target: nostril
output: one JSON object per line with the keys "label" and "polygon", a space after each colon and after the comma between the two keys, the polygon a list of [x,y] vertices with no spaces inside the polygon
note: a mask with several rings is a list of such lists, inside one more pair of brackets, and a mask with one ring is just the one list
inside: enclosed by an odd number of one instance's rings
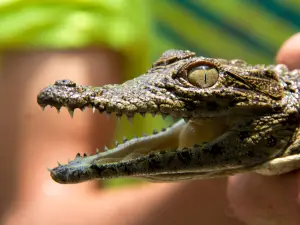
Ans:
{"label": "nostril", "polygon": [[50,172],[50,174],[53,180],[58,183],[64,184],[68,183],[68,172],[66,168],[58,167],[53,169]]}
{"label": "nostril", "polygon": [[54,85],[60,86],[75,87],[76,87],[76,83],[72,81],[67,79],[62,79],[64,80],[57,80]]}

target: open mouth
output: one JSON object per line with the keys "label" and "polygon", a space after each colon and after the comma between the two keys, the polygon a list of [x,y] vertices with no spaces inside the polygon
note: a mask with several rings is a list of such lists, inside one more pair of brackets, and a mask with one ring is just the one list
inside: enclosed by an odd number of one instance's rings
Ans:
{"label": "open mouth", "polygon": [[[232,61],[201,57],[195,57],[193,52],[177,50],[171,50],[164,53],[160,59],[144,74],[118,85],[105,85],[101,87],[83,86],[69,80],[59,80],[40,91],[37,98],[38,104],[43,108],[49,105],[59,110],[63,107],[67,108],[72,117],[75,108],[83,110],[87,107],[92,107],[93,111],[97,110],[101,113],[114,114],[118,117],[125,115],[130,122],[136,114],[144,115],[148,113],[155,115],[169,116],[181,119],[169,127],[153,134],[124,141],[114,147],[103,152],[98,152],[90,156],[78,154],[74,160],[50,170],[52,178],[59,183],[76,183],[94,179],[106,179],[118,177],[140,177],[163,181],[205,178],[228,175],[248,170],[281,154],[295,128],[293,124],[286,123],[289,127],[284,127],[284,131],[290,129],[285,135],[281,134],[283,121],[288,121],[289,115],[283,113],[285,106],[290,100],[284,100],[284,89],[277,75],[273,70],[261,69]],[[297,108],[289,111],[298,113]]]}
{"label": "open mouth", "polygon": [[[57,167],[49,170],[53,179],[60,183],[74,183],[81,182],[95,178],[104,179],[118,176],[117,172],[113,169],[117,165],[136,164],[136,168],[126,172],[120,173],[120,176],[137,176],[148,177],[147,172],[150,169],[148,164],[140,163],[145,159],[160,157],[152,166],[159,168],[163,168],[169,161],[167,156],[181,152],[179,160],[183,161],[185,166],[193,158],[190,154],[189,149],[197,148],[207,142],[213,139],[227,129],[226,121],[222,118],[191,119],[186,117],[182,119],[170,126],[159,131],[154,130],[152,134],[134,138],[129,140],[124,137],[123,142],[110,149],[105,148],[103,153],[98,151],[93,155],[82,154],[77,154],[75,159],[64,165],[61,164]],[[69,80],[56,81],[56,84],[43,89],[38,96],[38,102],[43,109],[49,105],[56,108],[59,111],[61,107],[67,107],[71,117],[77,107],[83,110],[87,107],[91,107],[93,112],[98,111],[101,113],[114,114],[120,117],[124,113],[130,121],[136,112],[128,112],[128,107],[126,112],[121,112],[119,107],[117,111],[112,105],[99,106],[96,102],[103,102],[107,100],[101,95],[104,91],[93,88],[80,86]],[[161,115],[164,117],[175,115],[155,111],[153,109],[149,112],[139,112],[143,117],[147,113],[151,113],[152,116]],[[102,178],[96,175],[100,173],[98,166],[110,166],[111,168],[106,168],[105,172],[101,172]],[[154,174],[159,174],[163,177],[166,172],[158,171]],[[167,172],[176,174],[178,170],[175,165],[175,170]],[[105,100],[99,101],[99,97]],[[106,104],[110,104],[111,99]],[[134,172],[135,169],[140,172]],[[217,122],[218,126],[214,126]]]}

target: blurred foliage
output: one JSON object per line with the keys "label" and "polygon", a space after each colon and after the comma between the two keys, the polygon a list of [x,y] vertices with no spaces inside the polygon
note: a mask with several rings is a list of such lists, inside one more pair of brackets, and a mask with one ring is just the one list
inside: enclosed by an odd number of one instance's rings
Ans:
{"label": "blurred foliage", "polygon": [[171,48],[190,49],[200,55],[230,59],[235,58],[243,59],[253,64],[274,63],[274,58],[278,49],[286,39],[299,30],[300,26],[300,14],[299,1],[293,0],[286,1],[276,0],[261,1],[257,0],[250,1],[230,0],[223,1],[219,0],[214,1],[202,0],[166,0],[162,1],[152,1],[153,22],[155,26],[154,45],[153,44],[155,55],[165,49]]}
{"label": "blurred foliage", "polygon": [[147,11],[143,8],[145,7],[139,0],[131,0],[131,5],[124,0],[102,1],[91,0],[57,1],[17,1],[9,0],[0,2],[0,46],[6,48],[24,47],[28,46],[31,47],[72,48],[83,47],[90,45],[104,44],[115,49],[130,49],[142,39],[147,39],[147,22],[148,24]]}
{"label": "blurred foliage", "polygon": [[123,187],[129,185],[139,185],[145,183],[145,180],[136,178],[138,179],[131,178],[133,179],[127,178],[119,178],[115,179],[107,180],[101,183],[101,188],[108,188],[110,189]]}

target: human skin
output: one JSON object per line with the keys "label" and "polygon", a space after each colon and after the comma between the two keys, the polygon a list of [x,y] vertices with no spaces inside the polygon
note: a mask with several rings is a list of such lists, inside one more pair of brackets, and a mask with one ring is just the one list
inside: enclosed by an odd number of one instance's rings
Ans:
{"label": "human skin", "polygon": [[[32,188],[39,190],[45,182],[50,185],[47,191],[33,199],[28,199],[17,206],[13,212],[7,215],[5,225],[20,224],[105,224],[113,225],[117,224],[136,225],[140,224],[155,225],[171,224],[175,225],[186,224],[191,225],[202,224],[225,225],[275,225],[279,224],[290,225],[299,224],[300,214],[299,195],[300,191],[299,172],[296,171],[282,176],[268,177],[250,173],[236,175],[228,178],[159,184],[144,184],[140,186],[130,187],[119,190],[98,191],[91,188],[86,188],[85,184],[69,185],[62,185],[58,186],[50,181],[48,176],[32,184]],[[277,61],[288,65],[290,69],[300,68],[300,34],[296,34],[287,41],[278,52]],[[69,153],[62,154],[59,149],[52,149],[57,143],[53,140],[52,146],[38,144],[45,153],[45,158],[62,158]],[[52,128],[46,135],[57,137]],[[44,165],[40,165],[32,172],[44,170]],[[39,115],[44,118],[49,118],[50,111],[48,115]],[[24,184],[20,183],[22,189]]]}

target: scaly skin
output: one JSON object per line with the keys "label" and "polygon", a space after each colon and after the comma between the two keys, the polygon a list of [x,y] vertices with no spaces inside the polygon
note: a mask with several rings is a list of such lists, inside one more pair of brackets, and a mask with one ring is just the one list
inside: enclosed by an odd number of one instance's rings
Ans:
{"label": "scaly skin", "polygon": [[112,149],[89,156],[78,154],[74,160],[50,170],[52,178],[59,183],[76,183],[94,179],[106,179],[125,176],[140,177],[158,181],[173,181],[189,179],[202,179],[229,175],[247,171],[253,171],[267,175],[273,175],[285,173],[300,167],[299,132],[299,70],[290,71],[283,65],[258,65],[252,66],[241,60],[231,60],[197,57],[192,51],[169,50],[162,55],[145,74],[119,85],[106,85],[102,87],[95,87],[79,85],[69,80],[60,80],[42,90],[39,94],[37,100],[39,105],[43,107],[49,105],[58,108],[67,107],[72,116],[74,109],[79,108],[91,107],[99,112],[114,113],[118,116],[125,114],[131,120],[137,112],[142,115],[146,113],[159,114],[183,119],[170,127],[161,131],[148,136],[126,140]]}

